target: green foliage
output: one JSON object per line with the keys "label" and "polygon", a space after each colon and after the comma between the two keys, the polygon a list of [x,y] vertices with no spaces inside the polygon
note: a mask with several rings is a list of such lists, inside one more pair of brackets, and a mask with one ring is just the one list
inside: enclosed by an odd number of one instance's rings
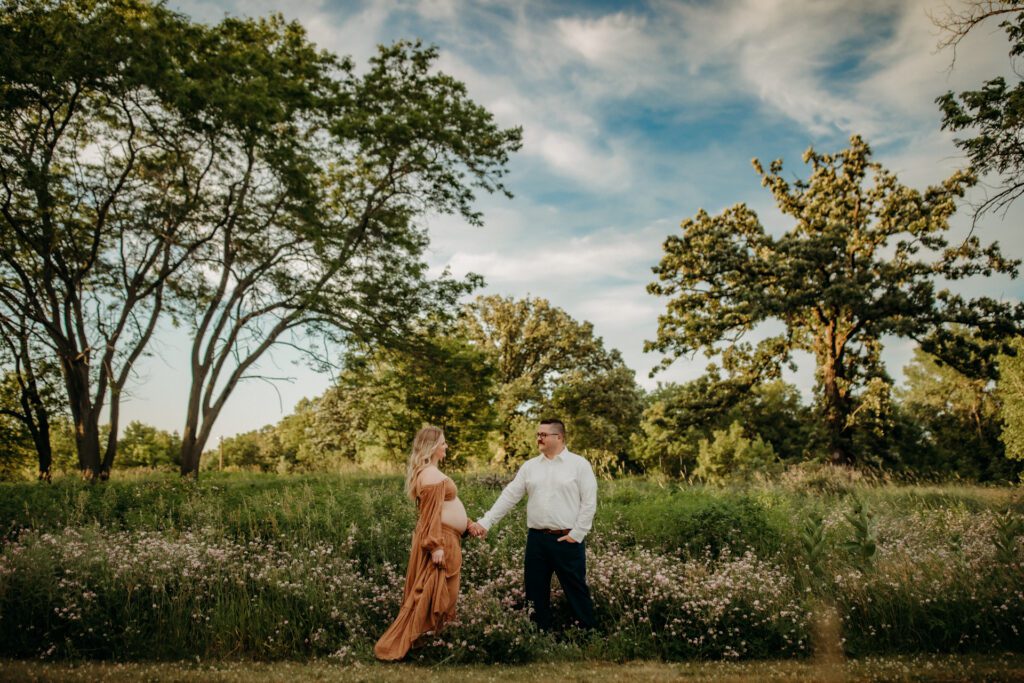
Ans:
{"label": "green foliage", "polygon": [[424,423],[442,427],[451,446],[448,458],[457,466],[473,461],[487,461],[489,435],[495,425],[494,369],[487,354],[463,337],[425,329],[418,336],[395,348],[378,347],[351,351],[346,357],[345,366],[337,384],[319,400],[339,417],[330,427],[348,444],[354,460],[367,464],[375,459],[400,465],[404,463],[412,436]]}
{"label": "green foliage", "polygon": [[619,361],[606,371],[596,373],[574,370],[562,376],[552,392],[548,410],[565,421],[573,451],[587,457],[598,476],[609,476],[622,471],[625,465],[633,460],[631,447],[632,437],[638,428],[642,411],[642,391],[635,381],[634,372]]}
{"label": "green foliage", "polygon": [[274,426],[269,425],[262,428],[224,439],[213,456],[205,461],[204,466],[208,468],[220,467],[222,462],[224,467],[248,471],[272,472],[278,470],[278,465],[286,455],[280,439]]}
{"label": "green foliage", "polygon": [[642,546],[696,558],[706,553],[717,557],[724,549],[739,553],[751,547],[761,556],[771,555],[782,546],[786,522],[777,511],[768,507],[750,495],[698,488],[681,488],[677,492],[665,493],[644,487],[641,494],[619,502],[614,499],[608,501],[603,491],[599,494],[600,504],[595,529],[604,520],[622,520],[614,526],[624,525],[628,532],[627,537]]}
{"label": "green foliage", "polygon": [[[971,137],[957,138],[955,143],[968,157],[974,170],[980,175],[988,173],[1001,176],[1002,185],[978,207],[977,216],[989,210],[1004,209],[1024,192],[1024,143],[1020,123],[1024,115],[1024,82],[1009,83],[1001,76],[986,80],[979,89],[961,92],[958,97],[951,90],[936,99],[943,116],[942,129],[969,133]],[[997,25],[1005,31],[1010,44],[1009,57],[1014,61],[1024,53],[1024,4],[1019,0],[999,0],[991,3],[972,3],[963,14],[948,10],[948,16],[938,21],[940,27],[952,33],[943,42],[954,46],[974,28],[991,18],[1010,16]]]}
{"label": "green foliage", "polygon": [[177,459],[180,455],[180,437],[175,433],[170,433],[134,420],[126,426],[119,440],[120,464],[126,467],[170,468],[180,464]]}
{"label": "green foliage", "polygon": [[457,214],[474,224],[483,223],[474,205],[476,191],[508,193],[502,181],[510,155],[521,146],[521,130],[499,128],[489,111],[469,99],[464,84],[435,70],[438,50],[409,41],[381,47],[364,70],[313,45],[301,25],[278,16],[254,19],[227,18],[209,27],[147,0],[6,2],[0,15],[0,171],[4,178],[0,276],[4,320],[27,314],[24,336],[34,330],[62,366],[82,468],[105,477],[112,466],[117,443],[101,448],[99,418],[107,406],[117,437],[118,402],[161,316],[191,324],[190,384],[180,458],[183,473],[195,472],[213,425],[240,381],[258,374],[258,361],[281,340],[313,353],[324,341],[379,343],[402,338],[412,322],[431,311],[449,307],[480,283],[478,276],[430,278],[424,255],[429,239],[418,218],[426,212]]}
{"label": "green foliage", "polygon": [[760,436],[749,438],[745,436],[743,426],[738,422],[733,422],[727,430],[715,430],[712,435],[712,440],[704,439],[700,441],[696,468],[693,473],[698,477],[711,483],[720,484],[732,481],[751,481],[757,474],[767,475],[777,468],[778,460],[770,444],[765,443]]}
{"label": "green foliage", "polygon": [[[897,445],[898,453],[887,463],[899,468],[933,476],[958,477],[977,480],[1007,480],[1012,478],[1015,468],[1006,458],[1007,451],[1002,443],[1007,439],[1005,429],[1001,438],[1000,415],[1006,412],[1006,402],[1002,395],[1006,384],[1002,378],[995,384],[986,377],[970,377],[917,348],[912,361],[904,368],[905,388],[896,393],[909,430],[916,431],[906,442]],[[1003,366],[1013,358],[1001,355],[999,365],[1000,376],[1013,371]]]}
{"label": "green foliage", "polygon": [[996,392],[1000,401],[999,410],[999,417],[1001,421],[1001,439],[1005,447],[1006,457],[1019,461],[1024,461],[1024,338],[1016,337],[1011,344],[1013,355],[1002,355],[999,360],[999,377]]}
{"label": "green foliage", "polygon": [[514,300],[510,297],[482,296],[464,308],[460,323],[467,337],[489,356],[496,370],[498,418],[502,451],[498,460],[507,463],[517,462],[536,453],[536,441],[532,434],[538,420],[556,413],[568,426],[568,445],[578,452],[605,451],[622,460],[626,459],[631,435],[638,427],[641,409],[640,394],[632,373],[624,364],[618,351],[605,349],[602,340],[594,336],[592,323],[577,321],[542,298]]}
{"label": "green foliage", "polygon": [[854,497],[852,511],[846,514],[845,518],[852,528],[852,534],[841,546],[851,554],[855,566],[862,571],[867,571],[870,567],[877,549],[877,545],[874,533],[873,516],[868,510],[867,506],[860,498]]}
{"label": "green foliage", "polygon": [[811,411],[803,405],[797,388],[780,380],[758,384],[748,388],[730,379],[723,379],[713,366],[708,373],[688,383],[661,385],[648,395],[640,427],[634,439],[634,448],[645,469],[675,476],[692,474],[696,466],[701,440],[712,440],[714,431],[726,430],[736,421],[743,425],[745,434],[761,439],[784,461],[801,460],[813,452],[818,439]]}
{"label": "green foliage", "polygon": [[995,560],[1001,564],[1008,566],[1012,566],[1018,555],[1018,538],[1024,535],[1024,518],[1007,510],[997,520],[993,542],[995,549]]}
{"label": "green foliage", "polygon": [[798,565],[797,575],[801,585],[814,591],[821,589],[824,580],[825,556],[827,549],[824,522],[822,515],[816,510],[811,510],[804,519],[802,526],[799,530],[799,540],[803,564]]}
{"label": "green foliage", "polygon": [[[848,653],[1020,649],[1015,628],[1024,614],[1020,585],[1022,502],[1011,488],[852,486],[867,522],[849,510],[853,500],[847,493],[795,492],[771,486],[744,492],[626,479],[602,483],[594,532],[588,538],[588,576],[598,616],[598,630],[586,639],[572,636],[559,645],[529,626],[522,602],[522,560],[525,520],[521,507],[483,542],[465,541],[459,621],[435,636],[415,656],[426,662],[515,662],[539,659],[652,656],[668,659],[802,656],[808,652],[810,605],[819,599],[836,604]],[[372,643],[396,612],[416,511],[401,492],[401,476],[210,474],[197,482],[156,475],[94,487],[76,478],[58,478],[52,485],[0,484],[0,613],[0,654],[10,657],[221,658],[332,657],[341,662],[370,660]],[[495,480],[460,477],[460,494],[472,516],[481,513],[496,497]],[[858,536],[878,544],[866,573],[858,568],[865,553],[845,545]],[[556,584],[553,604],[560,619],[567,615],[564,597]]]}
{"label": "green foliage", "polygon": [[166,301],[164,283],[203,238],[192,219],[201,208],[194,183],[213,165],[207,153],[218,145],[206,121],[198,122],[188,113],[188,86],[202,80],[204,74],[186,72],[197,51],[198,28],[161,5],[138,0],[117,0],[110,2],[3,1],[0,11],[0,82],[0,171],[5,179],[2,199],[5,209],[0,226],[0,286],[4,319],[25,317],[19,333],[30,348],[32,364],[39,369],[47,362],[62,369],[67,409],[74,421],[80,467],[93,475],[109,471],[115,450],[112,443],[101,453],[100,418],[110,400],[113,416],[134,363],[145,347]]}
{"label": "green foliage", "polygon": [[[963,171],[922,192],[899,184],[896,176],[871,159],[871,148],[858,136],[851,137],[849,150],[824,155],[809,148],[803,158],[811,167],[809,178],[791,182],[783,176],[781,160],[772,161],[767,170],[755,159],[754,166],[782,212],[793,220],[793,226],[778,238],[767,233],[756,214],[741,203],[714,217],[703,211],[682,223],[682,235],[668,237],[650,292],[667,298],[667,311],[660,316],[657,338],[645,348],[666,353],[663,367],[679,356],[702,350],[709,356],[720,355],[731,382],[749,387],[762,380],[776,378],[797,349],[815,356],[817,405],[829,457],[836,462],[854,462],[862,455],[854,452],[852,439],[860,417],[882,408],[877,382],[890,383],[880,362],[881,338],[887,334],[932,339],[925,350],[944,352],[947,324],[960,323],[993,338],[1012,332],[1024,316],[1024,307],[1005,305],[984,297],[970,301],[935,285],[941,279],[1016,272],[1017,262],[1003,258],[997,245],[984,246],[973,236],[953,250],[944,236],[957,201],[976,178]],[[752,345],[735,341],[769,320],[783,323],[785,332]],[[857,408],[872,401],[876,407],[866,413]]]}
{"label": "green foliage", "polygon": [[285,336],[315,356],[323,339],[348,345],[395,346],[412,333],[421,318],[448,309],[480,283],[478,275],[455,281],[447,271],[432,279],[423,257],[430,239],[418,218],[427,212],[459,215],[475,225],[483,222],[474,205],[476,191],[508,193],[501,181],[510,155],[520,147],[521,130],[499,128],[488,111],[469,99],[464,84],[434,69],[439,51],[410,41],[381,46],[366,70],[357,73],[352,63],[317,51],[300,26],[274,18],[268,22],[228,21],[218,27],[224,41],[209,59],[245,68],[225,70],[227,95],[256,86],[252,120],[239,111],[238,132],[228,140],[238,161],[233,174],[239,201],[228,204],[231,218],[212,241],[203,266],[190,272],[186,287],[203,305],[193,309],[195,363],[184,442],[183,472],[191,472],[226,399],[264,353]]}

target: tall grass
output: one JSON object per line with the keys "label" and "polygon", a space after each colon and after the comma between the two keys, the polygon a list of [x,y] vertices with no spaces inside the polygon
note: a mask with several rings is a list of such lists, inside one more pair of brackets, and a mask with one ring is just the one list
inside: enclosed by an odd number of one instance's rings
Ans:
{"label": "tall grass", "polygon": [[[802,656],[810,652],[822,609],[835,610],[838,642],[824,645],[856,654],[928,651],[1021,650],[1024,615],[1024,542],[1019,488],[901,487],[804,479],[733,491],[632,479],[602,483],[595,529],[588,539],[588,571],[599,623],[596,633],[553,640],[531,628],[522,592],[523,505],[481,542],[467,539],[459,621],[427,640],[414,656],[435,661],[511,661],[585,657],[690,659]],[[335,476],[211,475],[196,483],[164,475],[92,486],[69,477],[51,484],[0,484],[0,655],[137,659],[198,657],[271,659],[328,656],[344,661],[370,658],[372,644],[397,610],[415,511],[401,493],[401,477],[355,473]],[[487,509],[501,488],[494,476],[459,476],[460,495],[474,518]],[[555,582],[555,611],[564,626],[571,618]]]}

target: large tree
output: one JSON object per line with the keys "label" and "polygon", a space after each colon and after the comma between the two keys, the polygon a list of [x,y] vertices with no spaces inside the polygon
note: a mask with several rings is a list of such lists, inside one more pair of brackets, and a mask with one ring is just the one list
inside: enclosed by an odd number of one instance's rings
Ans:
{"label": "large tree", "polygon": [[374,457],[389,461],[403,461],[412,437],[425,423],[443,428],[452,447],[448,458],[459,465],[471,460],[486,461],[489,440],[495,425],[495,371],[488,354],[461,335],[421,328],[414,337],[401,346],[350,349],[337,385],[320,399],[321,408],[335,416],[329,427],[336,432],[344,432],[343,440],[353,457]]}
{"label": "large tree", "polygon": [[[668,237],[650,292],[667,298],[667,312],[660,316],[657,338],[645,348],[666,353],[665,366],[680,356],[702,350],[710,357],[722,352],[727,367],[745,369],[752,381],[760,376],[777,377],[781,364],[790,363],[794,350],[811,352],[816,362],[817,401],[831,461],[850,464],[856,460],[851,437],[866,392],[876,401],[889,382],[880,361],[881,337],[887,334],[921,340],[927,350],[942,353],[960,348],[963,340],[950,344],[949,324],[959,323],[987,337],[1006,335],[1024,319],[1024,308],[984,298],[968,300],[941,285],[943,281],[996,273],[1016,274],[1017,262],[1003,258],[996,243],[985,247],[973,236],[950,248],[945,235],[957,202],[974,178],[964,171],[922,192],[898,183],[896,176],[871,159],[870,147],[858,136],[853,136],[848,150],[824,155],[809,149],[803,159],[811,166],[809,178],[791,183],[782,176],[782,160],[775,160],[766,171],[756,158],[753,164],[782,212],[794,221],[791,228],[777,237],[766,232],[754,211],[741,203],[714,217],[703,211],[681,223],[682,234]],[[741,341],[770,320],[782,324],[784,331],[753,344]]]}
{"label": "large tree", "polygon": [[[0,316],[7,321],[24,321],[23,329],[46,340],[22,349],[29,354],[40,348],[54,354],[60,366],[75,434],[80,469],[89,477],[108,474],[115,454],[120,396],[163,311],[167,279],[208,238],[192,220],[199,202],[197,191],[217,146],[191,113],[188,92],[204,88],[180,73],[193,56],[197,33],[181,16],[141,0],[3,0],[0,4]],[[108,408],[111,427],[104,451],[99,423],[103,409]],[[41,367],[44,359],[21,358]]]}
{"label": "large tree", "polygon": [[423,255],[429,239],[421,220],[428,213],[457,213],[473,225],[483,222],[473,207],[474,190],[507,192],[500,181],[510,154],[520,146],[520,129],[500,129],[486,110],[469,99],[463,84],[433,68],[438,51],[407,42],[381,48],[364,74],[357,74],[353,63],[315,51],[298,24],[227,21],[217,31],[218,50],[227,55],[217,81],[224,85],[207,96],[231,113],[223,147],[228,158],[214,203],[221,209],[210,217],[219,231],[182,290],[195,300],[189,402],[182,437],[182,474],[195,473],[212,426],[240,380],[259,374],[259,362],[273,346],[288,345],[311,353],[322,336],[346,344],[396,344],[423,311],[446,308],[478,284],[476,279],[429,278]]}
{"label": "large tree", "polygon": [[566,312],[541,298],[516,299],[491,295],[479,297],[464,308],[460,323],[468,337],[489,354],[496,369],[498,418],[500,434],[501,459],[510,462],[536,451],[534,435],[536,421],[551,411],[559,411],[571,430],[578,425],[578,433],[569,434],[569,441],[578,449],[600,449],[622,455],[628,441],[628,435],[638,426],[641,407],[636,383],[617,350],[606,350],[600,337],[595,336],[592,323],[576,321]]}
{"label": "large tree", "polygon": [[[1003,210],[1024,193],[1024,83],[1019,77],[1013,84],[1000,76],[985,81],[980,88],[955,94],[951,91],[937,98],[943,117],[942,127],[951,131],[967,133],[967,137],[956,139],[957,146],[966,153],[974,170],[980,175],[991,174],[997,178],[994,191],[983,199],[977,208],[976,217],[989,210]],[[1004,30],[1010,43],[1009,56],[1012,61],[1024,56],[1024,0],[967,0],[946,6],[944,13],[933,16],[933,21],[943,32],[939,48],[951,48],[955,57],[955,50],[967,35],[982,25],[994,21]]]}

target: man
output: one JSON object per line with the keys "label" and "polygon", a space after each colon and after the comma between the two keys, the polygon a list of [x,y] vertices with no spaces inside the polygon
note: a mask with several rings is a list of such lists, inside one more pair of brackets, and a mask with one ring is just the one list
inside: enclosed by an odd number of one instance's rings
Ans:
{"label": "man", "polygon": [[525,555],[525,597],[534,609],[532,617],[541,630],[551,630],[550,590],[552,573],[557,575],[568,602],[581,626],[588,629],[594,626],[593,605],[586,579],[584,539],[590,530],[596,509],[597,482],[589,462],[584,458],[569,451],[565,445],[565,426],[559,419],[541,420],[536,436],[541,455],[529,460],[521,466],[512,482],[506,486],[490,510],[477,522],[470,525],[470,533],[481,538],[520,501],[524,494],[528,495],[527,510],[528,532]]}

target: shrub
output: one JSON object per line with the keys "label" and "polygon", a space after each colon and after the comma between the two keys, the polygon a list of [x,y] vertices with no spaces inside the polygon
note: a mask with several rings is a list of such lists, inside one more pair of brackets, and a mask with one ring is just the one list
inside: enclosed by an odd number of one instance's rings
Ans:
{"label": "shrub", "polygon": [[714,430],[712,440],[700,439],[696,468],[694,472],[697,477],[711,483],[720,484],[732,481],[750,481],[757,475],[766,475],[779,468],[778,460],[771,444],[765,442],[759,435],[751,439],[744,436],[743,429],[739,422],[733,422],[727,430]]}

